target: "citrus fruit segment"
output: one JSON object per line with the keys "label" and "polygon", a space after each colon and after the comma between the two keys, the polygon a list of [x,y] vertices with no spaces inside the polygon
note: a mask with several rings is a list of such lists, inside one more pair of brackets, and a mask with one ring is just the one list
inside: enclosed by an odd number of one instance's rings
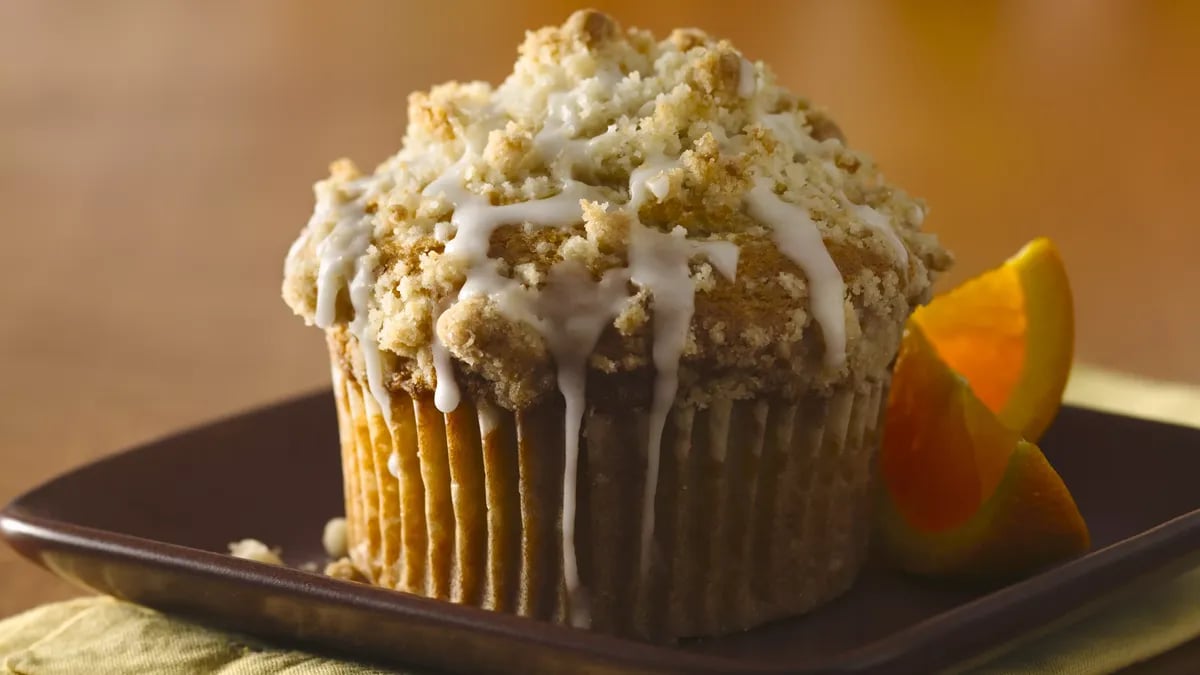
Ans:
{"label": "citrus fruit segment", "polygon": [[910,323],[895,368],[880,463],[884,493],[879,501],[879,530],[885,552],[895,565],[909,572],[931,575],[993,578],[1015,576],[1088,549],[1088,530],[1068,490],[1037,447],[1006,426],[973,393],[965,380],[947,366],[918,324]]}
{"label": "citrus fruit segment", "polygon": [[966,378],[976,396],[1010,428],[1017,430],[1027,439],[1036,443],[1057,413],[1071,366],[1074,336],[1073,305],[1065,268],[1053,243],[1044,237],[1033,241],[999,267],[970,280],[913,313],[912,320],[919,324],[949,367]]}

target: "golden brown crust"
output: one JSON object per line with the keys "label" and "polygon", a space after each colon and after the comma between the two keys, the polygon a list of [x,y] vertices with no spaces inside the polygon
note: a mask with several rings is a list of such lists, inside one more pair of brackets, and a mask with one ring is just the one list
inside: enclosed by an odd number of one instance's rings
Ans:
{"label": "golden brown crust", "polygon": [[[553,196],[569,178],[592,185],[581,222],[559,228],[512,224],[499,228],[491,238],[489,256],[501,262],[501,273],[532,289],[544,284],[548,267],[564,259],[579,261],[596,275],[627,263],[630,173],[651,158],[679,157],[666,174],[666,195],[643,205],[638,214],[643,225],[664,230],[683,227],[690,239],[733,241],[741,252],[735,281],[726,280],[701,258],[692,259],[696,310],[682,362],[682,396],[703,400],[716,387],[753,394],[801,392],[860,377],[894,356],[904,318],[928,296],[931,279],[951,261],[934,237],[920,231],[924,205],[884,181],[869,157],[847,147],[837,126],[823,113],[776,85],[768,67],[750,64],[730,45],[695,30],[679,30],[660,43],[641,30],[624,31],[603,14],[583,10],[562,25],[530,32],[511,76],[501,85],[448,83],[410,96],[408,128],[402,149],[376,170],[395,184],[368,206],[374,228],[369,255],[377,273],[369,320],[388,361],[390,386],[416,393],[432,389],[435,379],[430,347],[436,330],[468,387],[482,387],[507,408],[527,407],[554,389],[553,362],[538,331],[483,298],[451,303],[469,271],[462,258],[443,254],[452,231],[453,204],[421,191],[458,161],[469,146],[478,149],[464,170],[466,189],[498,205]],[[748,216],[744,199],[756,176],[772,179],[780,198],[808,209],[846,283],[847,365],[834,372],[822,368],[823,341],[808,305],[808,285],[804,272],[775,247],[770,228]],[[590,363],[593,376],[643,386],[647,376],[652,297],[631,285],[632,298],[603,335]],[[314,321],[320,245],[333,223],[314,217],[288,256],[283,295],[295,312]],[[887,217],[907,251],[907,266],[898,260],[886,239],[855,215],[854,204],[869,205]],[[575,139],[590,139],[571,161],[547,150],[545,131],[565,118]],[[338,189],[360,176],[346,160],[334,164],[329,184]],[[354,317],[347,298],[339,298],[337,317],[342,324]]]}

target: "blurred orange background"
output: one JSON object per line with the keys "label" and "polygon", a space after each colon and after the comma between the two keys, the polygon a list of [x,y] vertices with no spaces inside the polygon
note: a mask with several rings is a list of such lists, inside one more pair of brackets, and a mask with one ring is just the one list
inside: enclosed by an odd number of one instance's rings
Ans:
{"label": "blurred orange background", "polygon": [[[189,424],[324,385],[329,375],[320,336],[292,317],[277,296],[283,255],[312,209],[310,186],[341,155],[368,167],[399,148],[407,93],[447,79],[502,79],[525,29],[562,21],[579,4],[552,2],[153,2],[76,3],[11,0],[0,5],[0,199],[4,207],[0,256],[0,405],[0,502],[80,462]],[[1200,187],[1200,2],[1048,2],[596,2],[623,23],[665,32],[689,24],[729,38],[751,58],[770,62],[783,82],[831,110],[854,146],[870,151],[893,180],[932,205],[928,223],[959,256],[946,285],[992,266],[1037,234],[1052,235],[1065,255],[1076,294],[1079,359],[1152,376],[1200,382],[1199,221],[1193,202]],[[0,546],[0,616],[75,592]]]}

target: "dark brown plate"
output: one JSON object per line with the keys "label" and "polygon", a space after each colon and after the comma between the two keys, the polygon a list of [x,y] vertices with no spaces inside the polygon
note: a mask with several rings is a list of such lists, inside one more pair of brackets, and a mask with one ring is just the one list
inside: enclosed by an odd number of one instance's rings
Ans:
{"label": "dark brown plate", "polygon": [[332,396],[320,393],[239,416],[124,452],[76,470],[22,496],[7,507],[0,520],[4,535],[20,553],[67,579],[92,589],[229,628],[368,659],[469,671],[570,672],[802,672],[887,673],[926,672],[976,657],[1067,616],[1087,609],[1115,591],[1185,570],[1200,560],[1200,493],[1194,482],[1200,471],[1200,431],[1066,407],[1042,445],[1070,488],[1093,532],[1094,552],[1025,580],[993,591],[933,586],[873,566],[847,596],[805,617],[780,622],[747,633],[669,648],[646,645],[237,559],[221,554],[230,540],[251,536],[282,547],[289,564],[320,560],[322,525],[343,507]]}

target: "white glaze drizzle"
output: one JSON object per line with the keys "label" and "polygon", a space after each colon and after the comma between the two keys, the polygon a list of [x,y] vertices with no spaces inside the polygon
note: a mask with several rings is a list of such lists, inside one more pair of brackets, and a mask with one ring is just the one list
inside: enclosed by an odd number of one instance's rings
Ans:
{"label": "white glaze drizzle", "polygon": [[[515,280],[502,275],[487,254],[492,233],[502,224],[521,223],[537,226],[564,226],[582,221],[581,199],[598,198],[593,187],[567,180],[561,193],[545,199],[495,206],[464,188],[464,170],[471,158],[467,154],[425,189],[424,195],[447,200],[456,209],[450,220],[456,229],[443,254],[464,257],[468,265],[468,276],[453,302],[482,295],[491,298],[504,313],[537,326],[556,361],[558,386],[564,398],[565,459],[563,493],[563,546],[565,583],[571,598],[571,623],[580,626],[589,625],[586,594],[579,582],[574,543],[578,449],[585,399],[586,361],[602,331],[629,298],[626,283],[630,280],[649,291],[654,302],[652,358],[656,373],[647,444],[647,470],[644,490],[640,564],[643,575],[649,567],[661,439],[678,387],[678,366],[686,343],[694,306],[695,288],[688,261],[695,256],[707,257],[719,273],[733,279],[739,254],[736,245],[725,241],[703,242],[688,240],[682,227],[668,234],[640,224],[638,209],[651,198],[662,199],[670,192],[669,172],[679,161],[660,156],[648,160],[630,174],[628,210],[632,221],[628,270],[611,271],[598,283],[564,263],[552,268],[548,286],[532,294]],[[436,376],[435,405],[445,413],[456,408],[460,400],[449,353],[439,340],[433,345]],[[586,153],[588,141],[572,140],[554,129],[535,138],[535,150],[547,153]]]}
{"label": "white glaze drizzle", "polygon": [[904,268],[908,266],[908,251],[896,233],[888,217],[876,209],[868,205],[848,204],[850,211],[870,229],[879,234],[887,241],[897,259]]}
{"label": "white glaze drizzle", "polygon": [[[472,156],[469,152],[424,189],[423,195],[446,200],[455,208],[450,222],[456,227],[453,236],[446,244],[442,255],[460,257],[466,262],[467,276],[451,304],[460,300],[481,296],[493,298],[502,311],[522,319],[529,319],[523,300],[524,289],[518,282],[501,274],[498,269],[498,262],[488,257],[491,236],[500,225],[519,223],[541,227],[568,225],[582,220],[581,200],[596,196],[595,188],[573,180],[566,181],[560,193],[546,198],[495,206],[484,197],[467,190],[464,184],[466,167]],[[445,347],[437,338],[436,323],[440,313],[434,319],[435,406],[444,414],[455,410],[461,401],[461,394],[455,380],[451,358]]]}
{"label": "white glaze drizzle", "polygon": [[581,162],[589,140],[573,138],[577,133],[578,119],[572,114],[566,103],[567,93],[555,93],[548,97],[548,114],[542,127],[535,135],[533,141],[534,151],[549,165],[559,161],[565,162],[569,167]]}
{"label": "white glaze drizzle", "polygon": [[777,139],[792,146],[798,150],[802,151],[814,141],[801,132],[797,126],[795,113],[780,113],[760,114],[755,117],[757,121],[772,132]]}
{"label": "white glaze drizzle", "polygon": [[501,413],[497,406],[484,399],[479,399],[476,406],[479,423],[481,438],[485,439],[501,426]]}
{"label": "white glaze drizzle", "polygon": [[375,277],[374,262],[370,256],[363,256],[356,262],[356,272],[349,286],[349,295],[355,311],[354,317],[349,325],[349,330],[357,339],[363,359],[369,388],[389,426],[392,420],[391,397],[383,381],[383,359],[376,332],[369,319],[369,304],[373,293]]}
{"label": "white glaze drizzle", "polygon": [[821,328],[825,346],[824,360],[828,368],[840,368],[845,360],[846,350],[845,283],[822,239],[816,224],[806,209],[780,199],[773,189],[774,181],[759,177],[745,198],[749,211],[753,217],[771,228],[777,248],[800,267],[808,280],[810,305],[813,316]]}
{"label": "white glaze drizzle", "polygon": [[320,328],[330,329],[336,320],[337,299],[344,288],[347,292],[355,315],[347,327],[357,341],[363,359],[370,391],[387,422],[391,423],[391,399],[383,380],[383,358],[376,333],[369,320],[369,306],[375,280],[374,259],[368,254],[374,222],[374,215],[366,212],[369,204],[376,203],[392,184],[390,174],[378,174],[353,180],[341,186],[325,180],[317,185],[317,205],[308,225],[309,229],[334,221],[329,234],[317,244],[316,252],[319,259],[315,321]]}
{"label": "white glaze drizzle", "polygon": [[370,237],[373,224],[371,216],[366,213],[367,199],[378,196],[372,188],[377,178],[373,176],[356,179],[341,186],[326,180],[316,185],[317,204],[307,226],[310,231],[332,221],[334,223],[328,235],[317,244],[316,251],[319,260],[315,322],[321,328],[330,328],[336,320],[336,299],[350,280],[357,261],[365,255],[370,244]]}
{"label": "white glaze drizzle", "polygon": [[440,312],[434,314],[432,332],[431,349],[436,380],[434,397],[435,407],[442,412],[452,411],[458,407],[461,399],[461,394],[454,375],[452,360],[448,350],[438,337],[436,326]]}
{"label": "white glaze drizzle", "polygon": [[582,81],[575,90],[555,92],[548,95],[546,101],[547,113],[542,126],[533,139],[533,151],[549,165],[557,165],[569,175],[571,169],[586,163],[588,150],[607,140],[617,130],[611,125],[604,133],[588,138],[579,138],[584,115],[582,110],[589,94],[610,96],[614,87],[625,77],[615,65],[601,69],[594,77]]}
{"label": "white glaze drizzle", "polygon": [[646,449],[647,460],[642,503],[642,525],[640,540],[639,572],[644,579],[651,563],[651,546],[655,524],[655,505],[663,432],[678,389],[678,367],[686,344],[694,307],[695,286],[688,263],[689,258],[696,253],[706,253],[709,248],[735,247],[731,242],[696,242],[685,239],[680,228],[669,234],[634,223],[631,231],[630,258],[631,280],[650,291],[653,299],[652,329],[653,333],[652,356],[655,372]]}
{"label": "white glaze drizzle", "polygon": [[910,210],[909,217],[913,225],[919,227],[923,224],[926,213],[924,208],[918,204],[913,204]]}
{"label": "white glaze drizzle", "polygon": [[[851,203],[841,192],[836,198],[849,214],[886,240],[895,257],[902,267],[908,267],[908,252],[888,217],[871,206]],[[757,120],[774,134],[776,138],[806,153],[817,152],[818,148],[824,147],[828,144],[841,143],[836,140],[817,141],[800,132],[796,124],[794,113],[757,114]],[[835,162],[827,158],[818,159],[828,175],[837,175],[840,171]]]}
{"label": "white glaze drizzle", "polygon": [[677,165],[677,160],[656,158],[648,160],[631,173],[629,211],[632,219],[629,248],[629,266],[632,282],[651,292],[653,307],[652,329],[653,333],[652,356],[655,372],[646,449],[647,462],[643,490],[639,564],[640,578],[645,579],[650,568],[655,516],[655,505],[663,435],[666,421],[678,390],[678,368],[685,348],[694,311],[695,282],[690,273],[689,260],[695,256],[706,256],[723,275],[732,280],[736,272],[738,250],[735,244],[725,241],[701,242],[687,239],[685,230],[678,226],[670,234],[642,225],[637,212],[650,194],[659,196],[650,183],[660,181],[669,169]]}
{"label": "white glaze drizzle", "polygon": [[650,179],[645,182],[646,188],[660,201],[666,198],[669,193],[670,187],[670,180],[668,175],[665,171]]}
{"label": "white glaze drizzle", "polygon": [[669,171],[678,166],[678,161],[661,156],[648,158],[637,168],[631,172],[629,180],[629,200],[628,207],[632,218],[639,223],[638,211],[651,195],[658,201],[665,198],[670,186]]}
{"label": "white glaze drizzle", "polygon": [[740,60],[739,81],[737,94],[742,98],[750,98],[757,92],[757,79],[754,64],[743,57]]}
{"label": "white glaze drizzle", "polygon": [[590,624],[589,601],[579,579],[574,541],[579,443],[586,399],[586,376],[587,362],[603,330],[628,300],[629,271],[620,269],[608,270],[598,282],[593,281],[589,272],[576,261],[562,261],[550,269],[548,283],[535,298],[536,324],[547,343],[556,365],[557,385],[564,399],[564,457],[562,533],[564,579],[569,595],[569,621],[573,626],[586,627]]}

